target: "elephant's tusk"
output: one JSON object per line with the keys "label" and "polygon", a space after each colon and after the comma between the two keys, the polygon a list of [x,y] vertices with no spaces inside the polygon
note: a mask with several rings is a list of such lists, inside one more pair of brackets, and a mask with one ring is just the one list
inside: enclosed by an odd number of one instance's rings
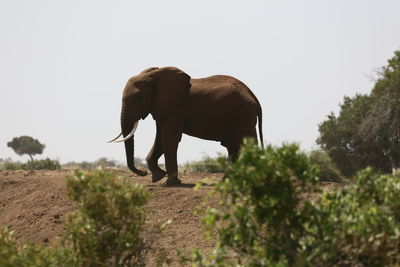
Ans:
{"label": "elephant's tusk", "polygon": [[136,121],[133,126],[133,129],[132,130],[126,137],[121,140],[115,141],[115,142],[119,143],[117,142],[122,142],[127,140],[133,136],[136,130],[138,125],[138,121]]}
{"label": "elephant's tusk", "polygon": [[107,142],[109,143],[113,142],[119,138],[122,134],[122,131],[118,136],[113,139]]}

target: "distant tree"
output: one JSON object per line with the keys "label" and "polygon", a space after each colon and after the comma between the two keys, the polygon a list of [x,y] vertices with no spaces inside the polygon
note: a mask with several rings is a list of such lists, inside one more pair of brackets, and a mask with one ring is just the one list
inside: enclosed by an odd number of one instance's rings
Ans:
{"label": "distant tree", "polygon": [[33,159],[33,155],[40,154],[42,154],[45,147],[45,145],[40,143],[38,140],[33,138],[29,136],[21,136],[19,137],[14,137],[11,141],[7,143],[7,146],[13,149],[15,153],[21,156],[25,154],[29,155],[31,162]]}
{"label": "distant tree", "polygon": [[380,76],[381,76],[376,82],[371,94],[372,103],[370,111],[366,119],[362,123],[358,134],[363,138],[365,142],[372,143],[376,146],[380,147],[385,155],[389,160],[392,170],[399,169],[400,167],[400,51],[396,51],[394,57],[388,60],[388,65],[383,67]]}
{"label": "distant tree", "polygon": [[319,129],[320,135],[316,142],[327,152],[336,165],[345,176],[350,177],[354,175],[358,170],[371,166],[380,171],[386,172],[391,169],[387,158],[379,145],[375,143],[365,141],[359,133],[360,128],[362,123],[367,117],[371,108],[371,98],[367,95],[357,95],[352,98],[348,97],[344,97],[343,104],[340,105],[340,114],[336,117],[332,112],[326,120],[319,125]]}
{"label": "distant tree", "polygon": [[329,155],[341,171],[346,176],[350,176],[359,170],[368,166],[371,166],[383,172],[387,172],[400,168],[400,51],[396,51],[394,57],[388,60],[388,65],[382,68],[382,69],[370,95],[357,95],[353,98],[345,97],[338,116],[331,113],[326,120],[319,125],[319,129],[320,135],[317,142]]}

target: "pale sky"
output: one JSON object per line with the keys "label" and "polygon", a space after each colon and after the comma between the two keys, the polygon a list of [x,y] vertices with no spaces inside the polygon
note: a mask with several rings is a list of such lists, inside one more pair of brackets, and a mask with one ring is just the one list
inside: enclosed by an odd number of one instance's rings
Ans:
{"label": "pale sky", "polygon": [[[315,141],[318,136],[318,126],[331,111],[337,112],[344,95],[352,96],[358,93],[369,93],[374,83],[368,78],[377,68],[384,66],[395,50],[400,50],[400,1],[373,0],[247,1],[187,1],[108,1],[0,0],[0,157],[26,161],[28,157],[19,157],[5,144],[15,136],[30,135],[47,145],[41,158],[48,157],[62,161],[90,161],[105,157],[125,162],[124,145],[105,143],[120,132],[119,120],[122,90],[127,80],[149,66],[177,66],[194,78],[223,74],[231,75],[245,82],[257,96],[263,107],[263,128],[265,142],[277,145],[283,142],[299,142],[305,151],[316,147]],[[178,151],[179,163],[199,159],[205,154],[213,156],[226,150],[218,143],[184,136]],[[150,115],[145,121],[140,121],[135,140],[137,156],[144,158],[150,149],[155,137],[155,124]]]}

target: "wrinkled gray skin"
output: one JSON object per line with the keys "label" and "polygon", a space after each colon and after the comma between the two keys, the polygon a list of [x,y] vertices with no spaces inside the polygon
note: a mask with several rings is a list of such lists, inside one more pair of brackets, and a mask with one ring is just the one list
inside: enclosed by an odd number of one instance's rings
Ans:
{"label": "wrinkled gray skin", "polygon": [[[166,67],[162,68],[150,68],[145,70],[140,74],[129,79],[123,93],[121,117],[122,134],[125,137],[130,133],[135,122],[146,118],[149,113],[156,122],[156,135],[154,143],[146,159],[148,167],[152,174],[152,182],[158,182],[168,173],[167,185],[179,185],[177,162],[177,149],[183,133],[204,139],[218,141],[227,148],[229,156],[234,160],[238,155],[243,138],[251,137],[257,140],[256,125],[258,116],[260,140],[262,144],[262,112],[260,104],[255,96],[245,84],[231,76],[218,75],[200,79],[191,79],[189,75],[174,67]],[[137,169],[134,165],[134,137],[125,141],[125,147],[127,163],[130,170],[139,175],[146,175],[146,172]],[[164,154],[165,158],[166,172],[158,166],[158,159]]]}

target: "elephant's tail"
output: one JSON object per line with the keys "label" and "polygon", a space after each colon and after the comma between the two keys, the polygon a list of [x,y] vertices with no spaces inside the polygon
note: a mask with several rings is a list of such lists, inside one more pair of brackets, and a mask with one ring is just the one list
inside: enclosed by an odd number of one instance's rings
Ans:
{"label": "elephant's tail", "polygon": [[246,86],[243,82],[239,81],[240,84],[246,88],[248,92],[255,101],[257,105],[257,110],[258,126],[259,136],[262,149],[263,148],[264,148],[263,136],[262,127],[262,110],[261,105],[259,101],[252,91]]}
{"label": "elephant's tail", "polygon": [[263,138],[262,125],[262,109],[260,103],[257,101],[258,106],[257,109],[258,124],[259,136],[262,149],[263,148],[264,148]]}

